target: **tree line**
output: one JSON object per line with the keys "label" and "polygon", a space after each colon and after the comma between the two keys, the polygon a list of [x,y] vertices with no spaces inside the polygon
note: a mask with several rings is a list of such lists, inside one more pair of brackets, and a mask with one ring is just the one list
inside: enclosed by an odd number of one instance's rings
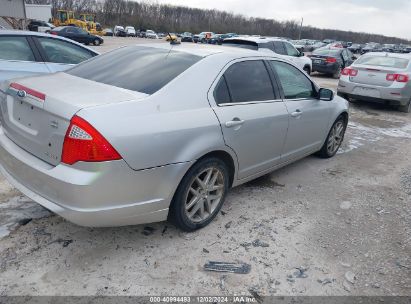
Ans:
{"label": "tree line", "polygon": [[331,39],[343,41],[351,41],[357,43],[375,42],[380,43],[402,43],[409,44],[411,41],[403,39],[368,33],[316,28],[311,26],[304,26],[300,29],[299,21],[291,20],[282,22],[272,19],[249,17],[229,12],[210,9],[202,9],[143,1],[117,0],[26,0],[27,3],[44,4],[52,4],[53,16],[58,9],[72,10],[78,13],[95,13],[97,21],[105,27],[113,27],[114,25],[133,26],[137,29],[150,29],[160,32],[186,32],[198,33],[204,31],[209,31],[221,33],[257,34],[267,36],[285,37],[295,39],[301,38],[318,40]]}

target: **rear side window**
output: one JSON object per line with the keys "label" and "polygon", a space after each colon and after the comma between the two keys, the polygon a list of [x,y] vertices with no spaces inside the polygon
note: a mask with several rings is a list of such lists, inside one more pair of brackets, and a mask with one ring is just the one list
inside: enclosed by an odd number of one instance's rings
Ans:
{"label": "rear side window", "polygon": [[98,82],[148,94],[153,94],[190,67],[202,59],[201,57],[186,53],[164,49],[136,46],[131,46],[118,49],[114,51],[98,56],[67,71],[68,74]]}
{"label": "rear side window", "polygon": [[225,76],[222,76],[218,83],[214,92],[214,97],[217,103],[220,104],[229,103],[232,101],[231,100],[227,84],[225,78]]}
{"label": "rear side window", "polygon": [[68,42],[58,39],[47,38],[43,38],[37,37],[37,38],[47,57],[47,62],[70,64],[77,64],[84,61],[90,59],[96,55],[90,51],[86,49]]}
{"label": "rear side window", "polygon": [[373,66],[389,67],[393,68],[404,69],[408,66],[409,62],[409,60],[404,58],[400,58],[384,56],[361,56],[356,62],[356,64],[368,65]]}
{"label": "rear side window", "polygon": [[[270,77],[263,61],[245,61],[243,62],[235,63],[227,69],[222,79],[225,79],[226,84],[231,103],[235,103],[259,101],[274,100],[274,93]],[[224,89],[224,83],[221,79],[216,89],[217,103],[224,103],[222,99],[218,99],[218,97],[227,98],[227,93],[223,93]]]}
{"label": "rear side window", "polygon": [[35,61],[35,58],[30,46],[29,45],[26,37],[22,36],[0,36],[0,60],[5,60],[28,61]]}
{"label": "rear side window", "polygon": [[283,62],[275,61],[270,61],[270,63],[277,73],[280,83],[283,89],[285,99],[295,99],[315,97],[316,93],[312,83],[301,71],[289,64]]}

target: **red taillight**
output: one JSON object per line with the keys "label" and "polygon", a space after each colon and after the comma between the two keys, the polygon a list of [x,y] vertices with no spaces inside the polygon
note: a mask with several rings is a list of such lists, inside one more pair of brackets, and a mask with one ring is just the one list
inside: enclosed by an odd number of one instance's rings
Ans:
{"label": "red taillight", "polygon": [[122,158],[120,155],[104,137],[92,126],[87,121],[77,116],[75,116],[71,119],[69,127],[66,133],[63,145],[62,158],[62,162],[71,165],[79,161],[94,162],[117,160]]}
{"label": "red taillight", "polygon": [[400,74],[387,74],[386,79],[388,81],[394,81],[403,83],[407,83],[409,81],[409,77],[408,75]]}
{"label": "red taillight", "polygon": [[50,34],[55,35],[59,34],[58,33],[54,31],[51,31]]}
{"label": "red taillight", "polygon": [[325,59],[326,63],[333,63],[337,62],[337,59],[333,57],[329,57]]}
{"label": "red taillight", "polygon": [[20,91],[25,91],[26,93],[27,94],[32,96],[35,97],[41,101],[45,101],[46,94],[45,96],[45,94],[29,88],[17,83],[14,83],[14,82],[10,84],[10,87]]}
{"label": "red taillight", "polygon": [[344,68],[342,72],[342,75],[354,77],[358,75],[358,70],[357,70],[350,68]]}

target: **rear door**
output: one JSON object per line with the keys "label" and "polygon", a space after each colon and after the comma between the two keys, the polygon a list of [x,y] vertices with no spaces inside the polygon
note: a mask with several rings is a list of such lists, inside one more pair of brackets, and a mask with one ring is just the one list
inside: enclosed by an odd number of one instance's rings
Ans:
{"label": "rear door", "polygon": [[328,132],[327,127],[329,122],[331,110],[331,102],[317,99],[317,92],[315,86],[305,74],[295,67],[285,62],[279,61],[269,61],[271,67],[276,74],[289,114],[289,126],[286,140],[282,156],[282,161],[287,161],[299,158],[320,149],[323,142]]}
{"label": "rear door", "polygon": [[234,150],[238,158],[239,171],[238,178],[243,179],[269,169],[279,164],[288,126],[288,113],[284,103],[279,97],[278,90],[273,84],[272,78],[266,64],[263,60],[241,60],[230,65],[212,88],[209,98],[213,100],[212,106],[220,122],[226,144]]}
{"label": "rear door", "polygon": [[49,73],[48,68],[42,60],[30,37],[28,37],[21,35],[0,35],[0,82],[8,79],[39,74]]}
{"label": "rear door", "polygon": [[47,66],[51,72],[56,72],[65,70],[79,63],[89,59],[97,55],[95,53],[89,50],[80,46],[61,39],[50,37],[34,37],[35,42],[45,61]]}

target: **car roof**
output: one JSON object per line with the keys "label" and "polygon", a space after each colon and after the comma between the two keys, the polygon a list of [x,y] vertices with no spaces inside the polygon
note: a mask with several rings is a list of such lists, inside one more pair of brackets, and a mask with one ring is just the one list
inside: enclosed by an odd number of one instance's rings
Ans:
{"label": "car roof", "polygon": [[207,45],[189,44],[185,44],[171,45],[167,43],[150,43],[148,44],[136,44],[135,46],[151,47],[170,50],[183,52],[202,57],[205,57],[213,55],[226,55],[232,57],[271,57],[281,59],[285,59],[281,56],[278,56],[274,53],[263,53],[259,51],[241,48],[227,46],[215,45]]}
{"label": "car roof", "polygon": [[79,46],[90,51],[91,51],[96,54],[99,55],[100,53],[96,51],[77,42],[67,38],[55,35],[53,35],[45,33],[29,31],[15,30],[1,30],[0,32],[0,36],[10,35],[19,36],[31,36],[44,37],[62,40],[66,41]]}

